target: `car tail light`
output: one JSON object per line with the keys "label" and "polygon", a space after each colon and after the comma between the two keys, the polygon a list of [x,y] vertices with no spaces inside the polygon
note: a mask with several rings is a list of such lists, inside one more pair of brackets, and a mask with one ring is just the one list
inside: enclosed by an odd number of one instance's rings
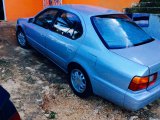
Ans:
{"label": "car tail light", "polygon": [[129,86],[129,89],[133,91],[137,91],[140,90],[145,89],[150,86],[154,84],[156,81],[157,77],[157,73],[154,74],[146,77],[137,77],[137,76],[133,78]]}
{"label": "car tail light", "polygon": [[19,115],[17,111],[9,120],[21,120],[21,119]]}

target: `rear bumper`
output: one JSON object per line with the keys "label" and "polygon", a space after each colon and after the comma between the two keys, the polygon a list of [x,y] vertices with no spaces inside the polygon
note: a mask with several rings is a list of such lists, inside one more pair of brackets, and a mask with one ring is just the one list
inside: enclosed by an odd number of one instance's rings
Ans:
{"label": "rear bumper", "polygon": [[152,102],[159,98],[160,98],[160,85],[157,85],[157,86],[147,91],[148,90],[144,90],[139,92],[135,92],[128,90],[126,93],[124,101],[124,106],[125,108],[130,110],[135,111],[141,108],[142,108]]}

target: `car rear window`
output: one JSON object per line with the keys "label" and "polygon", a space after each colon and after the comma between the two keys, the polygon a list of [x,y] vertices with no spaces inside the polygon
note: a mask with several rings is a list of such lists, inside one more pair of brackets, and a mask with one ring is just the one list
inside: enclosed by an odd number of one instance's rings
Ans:
{"label": "car rear window", "polygon": [[125,15],[121,14],[120,15],[116,14],[118,15],[109,15],[95,16],[91,18],[93,25],[98,34],[102,40],[103,43],[110,49],[116,49],[127,48],[129,47],[141,45],[150,42],[154,40],[138,26],[138,25],[131,21],[132,20]]}

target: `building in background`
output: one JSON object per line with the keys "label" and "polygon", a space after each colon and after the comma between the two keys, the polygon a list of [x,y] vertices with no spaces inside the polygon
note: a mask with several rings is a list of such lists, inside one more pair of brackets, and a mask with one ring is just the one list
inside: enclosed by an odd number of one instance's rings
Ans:
{"label": "building in background", "polygon": [[50,5],[71,4],[86,4],[99,6],[104,7],[121,11],[125,8],[130,7],[133,3],[137,3],[141,0],[0,0],[0,20],[12,21],[16,21],[19,18],[30,17],[35,15],[40,11]]}
{"label": "building in background", "polygon": [[43,2],[40,0],[0,0],[2,3],[3,1],[3,5],[4,19],[2,20],[13,21],[17,20],[17,18],[27,17],[34,16],[35,14],[43,9]]}
{"label": "building in background", "polygon": [[131,7],[133,5],[131,4],[139,3],[140,0],[63,0],[63,4],[86,4],[99,6],[111,9],[114,9],[119,11],[123,11],[123,9],[127,7]]}
{"label": "building in background", "polygon": [[62,4],[62,0],[43,0],[43,8],[45,8],[50,5],[61,5]]}
{"label": "building in background", "polygon": [[4,18],[4,13],[3,2],[4,1],[0,0],[0,20],[3,20]]}

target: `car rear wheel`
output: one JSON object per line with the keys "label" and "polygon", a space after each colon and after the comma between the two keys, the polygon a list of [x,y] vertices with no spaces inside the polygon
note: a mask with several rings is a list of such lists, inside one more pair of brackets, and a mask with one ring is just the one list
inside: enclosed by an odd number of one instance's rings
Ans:
{"label": "car rear wheel", "polygon": [[29,48],[29,46],[25,35],[22,29],[19,29],[17,32],[16,37],[17,35],[17,41],[19,45],[23,48]]}
{"label": "car rear wheel", "polygon": [[92,89],[90,81],[88,76],[86,72],[81,67],[77,66],[76,66],[72,68],[71,69],[69,73],[69,82],[72,89],[74,93],[78,96],[82,98],[85,98],[90,96],[92,92]]}

